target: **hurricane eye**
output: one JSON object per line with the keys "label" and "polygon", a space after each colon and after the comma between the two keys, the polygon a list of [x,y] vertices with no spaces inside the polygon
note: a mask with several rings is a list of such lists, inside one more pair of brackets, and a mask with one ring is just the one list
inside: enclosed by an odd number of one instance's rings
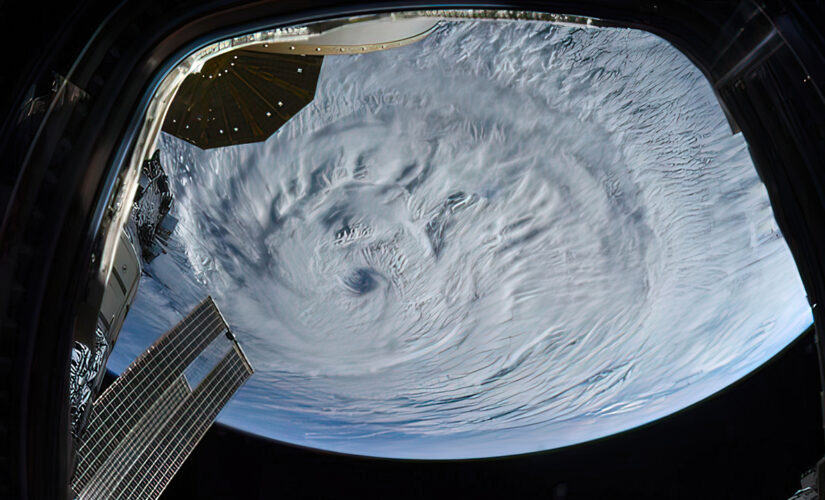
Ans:
{"label": "hurricane eye", "polygon": [[368,269],[358,269],[344,279],[344,284],[349,290],[358,295],[364,295],[376,289],[378,284],[374,276],[374,272]]}

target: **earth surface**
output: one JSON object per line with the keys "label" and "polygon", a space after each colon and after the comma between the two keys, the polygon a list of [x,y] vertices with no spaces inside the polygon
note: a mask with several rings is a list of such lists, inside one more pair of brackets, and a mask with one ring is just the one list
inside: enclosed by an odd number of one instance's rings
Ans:
{"label": "earth surface", "polygon": [[475,21],[445,23],[421,43],[384,52],[325,58],[314,101],[265,142],[206,151],[164,134],[158,146],[176,198],[173,212],[180,220],[165,253],[149,265],[108,367],[117,373],[207,294],[213,295],[257,371],[222,412],[218,421],[276,440],[345,453],[403,458],[462,458],[507,455],[566,446],[623,431],[672,413],[713,394],[760,366],[803,332],[813,322],[801,281],[741,135],[733,135],[706,79],[679,51],[654,35],[626,29],[582,29],[535,22]]}

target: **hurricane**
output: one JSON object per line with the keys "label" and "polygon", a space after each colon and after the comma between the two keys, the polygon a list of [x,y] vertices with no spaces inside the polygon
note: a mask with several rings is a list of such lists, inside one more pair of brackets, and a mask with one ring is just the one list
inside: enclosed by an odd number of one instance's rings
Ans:
{"label": "hurricane", "polygon": [[338,452],[399,458],[468,458],[517,454],[567,446],[631,429],[696,403],[748,374],[784,348],[812,324],[810,308],[795,265],[741,134],[734,134],[707,80],[685,55],[653,34],[627,29],[574,27],[527,21],[443,21],[428,38],[400,49],[324,58],[314,101],[265,142],[204,151],[164,133],[159,140],[160,157],[169,175],[179,223],[163,254],[145,266],[140,288],[108,367],[118,372],[208,293],[215,299],[257,371],[222,412],[218,421],[276,440]]}

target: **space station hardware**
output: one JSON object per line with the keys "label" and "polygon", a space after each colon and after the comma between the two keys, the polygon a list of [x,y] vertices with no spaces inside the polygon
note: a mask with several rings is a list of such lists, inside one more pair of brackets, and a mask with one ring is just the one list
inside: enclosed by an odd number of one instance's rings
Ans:
{"label": "space station hardware", "polygon": [[801,475],[800,482],[800,489],[795,492],[788,500],[814,500],[819,499],[817,483],[817,468],[812,468]]}
{"label": "space station hardware", "polygon": [[358,54],[400,47],[421,40],[433,31],[439,20],[432,18],[408,18],[391,15],[376,15],[317,24],[317,32],[297,37],[278,37],[260,33],[223,42],[214,47],[208,47],[200,69],[189,74],[177,90],[164,119],[162,130],[204,149],[264,141],[313,100],[324,56]]}
{"label": "space station hardware", "polygon": [[818,500],[818,494],[816,490],[810,487],[806,487],[799,490],[794,493],[788,500]]}
{"label": "space station hardware", "polygon": [[214,57],[205,63],[201,72],[190,74],[181,85],[164,121],[163,130],[203,149],[261,141],[269,137],[289,119],[313,100],[323,57],[317,56],[301,56],[285,54],[272,54],[246,49],[240,49]]}
{"label": "space station hardware", "polygon": [[[72,484],[73,493],[80,499],[102,498],[139,499],[157,499],[179,468],[203,436],[221,409],[250,376],[254,370],[211,297],[207,297],[179,323],[161,337],[136,359],[93,403],[88,425],[77,454],[78,462]],[[190,365],[200,363],[203,351],[213,348],[217,341],[225,344],[215,365],[199,380],[186,376]]]}
{"label": "space station hardware", "polygon": [[83,434],[91,405],[89,403],[99,391],[103,380],[104,367],[118,336],[128,311],[136,296],[141,269],[133,243],[125,232],[121,232],[114,258],[114,264],[106,285],[93,336],[89,338],[74,338],[70,366],[69,390],[70,431],[75,441]]}
{"label": "space station hardware", "polygon": [[168,238],[174,230],[178,221],[170,212],[174,199],[169,184],[168,176],[165,172],[161,163],[158,149],[152,157],[143,163],[130,220],[127,226],[127,231],[136,234],[141,251],[141,256],[147,264],[164,251],[162,246],[168,244]]}

